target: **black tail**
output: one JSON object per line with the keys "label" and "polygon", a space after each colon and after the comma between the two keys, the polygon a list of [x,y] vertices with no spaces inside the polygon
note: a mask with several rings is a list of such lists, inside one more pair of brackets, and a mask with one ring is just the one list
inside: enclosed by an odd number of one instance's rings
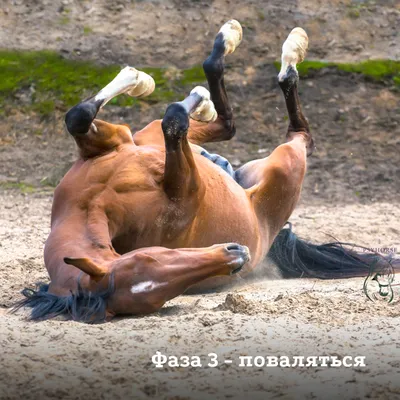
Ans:
{"label": "black tail", "polygon": [[73,320],[88,323],[95,323],[104,322],[106,318],[106,307],[107,299],[114,290],[114,283],[113,274],[111,274],[109,286],[107,290],[101,293],[93,293],[84,291],[78,283],[78,288],[77,293],[72,293],[67,296],[58,296],[48,292],[49,284],[38,284],[36,290],[26,288],[21,293],[26,297],[15,304],[11,311],[14,312],[24,307],[28,307],[32,309],[29,319],[39,321],[54,318],[61,315]]}
{"label": "black tail", "polygon": [[[390,264],[396,271],[400,270],[399,259],[394,259],[391,255],[385,256],[373,252],[366,248],[347,243],[336,242],[319,245],[309,243],[299,238],[293,233],[291,224],[286,228],[282,229],[276,238],[267,256],[278,266],[284,278],[294,278],[309,277],[323,279],[335,279],[355,277],[364,277],[384,269]],[[356,247],[363,251],[358,252],[354,250]]]}

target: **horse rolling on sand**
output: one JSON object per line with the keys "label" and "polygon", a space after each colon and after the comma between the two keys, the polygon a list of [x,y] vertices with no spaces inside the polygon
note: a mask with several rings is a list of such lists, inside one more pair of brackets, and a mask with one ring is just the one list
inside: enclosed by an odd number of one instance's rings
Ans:
{"label": "horse rolling on sand", "polygon": [[14,309],[26,306],[32,307],[31,318],[37,320],[63,315],[86,323],[108,320],[118,314],[147,314],[157,311],[169,300],[185,292],[210,290],[250,277],[268,254],[275,261],[283,277],[301,277],[338,278],[368,275],[370,267],[376,258],[373,254],[358,254],[336,242],[319,246],[308,244],[295,236],[290,227],[283,229],[299,198],[306,169],[306,160],[315,147],[308,123],[301,110],[297,87],[299,80],[296,64],[304,59],[308,44],[307,33],[301,28],[293,28],[282,48],[282,65],[278,80],[284,96],[289,117],[289,124],[285,143],[277,147],[268,157],[252,161],[234,171],[227,160],[217,155],[211,155],[200,146],[205,143],[232,139],[235,133],[234,119],[224,83],[224,68],[225,56],[235,51],[242,38],[242,29],[238,21],[232,20],[223,25],[216,37],[212,52],[203,65],[209,88],[196,87],[185,100],[169,105],[163,119],[154,121],[133,135],[127,125],[116,125],[96,119],[97,113],[112,98],[122,93],[137,97],[149,95],[155,88],[154,80],[148,75],[131,67],[124,68],[117,77],[97,94],[73,107],[66,115],[66,127],[77,143],[80,156],[55,190],[51,221],[51,232],[45,245],[44,258],[51,282],[36,289],[24,289],[25,298]]}

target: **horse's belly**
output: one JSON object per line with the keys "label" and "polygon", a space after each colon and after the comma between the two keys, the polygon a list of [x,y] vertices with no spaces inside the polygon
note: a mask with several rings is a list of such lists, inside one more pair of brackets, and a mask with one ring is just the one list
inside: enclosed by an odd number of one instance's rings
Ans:
{"label": "horse's belly", "polygon": [[202,205],[199,209],[189,234],[191,245],[194,247],[205,247],[215,244],[236,242],[235,243],[248,246],[253,256],[257,256],[260,246],[260,235],[258,221],[245,191],[241,188],[233,193],[225,188],[218,193],[215,192],[207,194]]}
{"label": "horse's belly", "polygon": [[[197,208],[193,210],[193,218],[187,227],[177,238],[178,243],[174,243],[176,247],[207,247],[215,244],[236,242],[235,243],[248,246],[255,256],[259,246],[259,227],[257,218],[250,200],[245,190],[236,183],[232,178],[216,167],[217,173],[208,173],[208,179],[203,178],[203,182],[206,186],[204,197]],[[177,216],[176,221],[171,224],[179,224],[182,217]]]}
{"label": "horse's belly", "polygon": [[137,249],[141,247],[160,246],[171,248],[207,247],[216,244],[235,242],[239,244],[248,246],[254,261],[259,259],[262,246],[258,221],[247,192],[222,170],[203,157],[195,159],[205,187],[204,197],[194,209],[189,203],[176,204],[170,203],[161,187],[150,192],[137,191],[120,195],[117,202],[121,204],[120,209],[126,210],[127,214],[123,220],[124,232],[114,237],[113,244],[116,250],[121,253]]}

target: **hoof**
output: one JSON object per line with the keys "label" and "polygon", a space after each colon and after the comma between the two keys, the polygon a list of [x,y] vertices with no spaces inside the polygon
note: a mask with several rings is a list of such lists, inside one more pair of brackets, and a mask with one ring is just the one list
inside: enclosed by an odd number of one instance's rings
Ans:
{"label": "hoof", "polygon": [[295,27],[290,33],[288,37],[284,43],[282,47],[282,60],[281,69],[277,79],[281,82],[286,79],[289,67],[293,68],[297,75],[297,70],[296,65],[304,60],[307,51],[308,45],[308,37],[306,32],[300,27]]}
{"label": "hoof", "polygon": [[137,98],[145,97],[149,95],[154,91],[155,87],[155,82],[153,78],[149,75],[146,73],[142,71],[136,71],[138,72],[137,79],[137,85],[133,88],[127,91],[126,93],[131,96],[134,97],[139,97]]}
{"label": "hoof", "polygon": [[235,50],[240,44],[242,40],[243,34],[242,28],[239,22],[233,19],[225,23],[220,29],[219,33],[222,33],[224,41],[225,48],[224,55],[230,54],[234,52]]}
{"label": "hoof", "polygon": [[240,272],[244,265],[250,261],[251,261],[251,258],[249,249],[247,246],[243,246],[232,243],[225,248],[228,253],[235,257],[230,263],[231,268],[230,275],[233,275],[239,272]]}
{"label": "hoof", "polygon": [[155,87],[154,79],[149,75],[141,71],[139,71],[134,68],[128,66],[121,70],[117,76],[95,96],[95,100],[102,101],[102,107],[113,98],[123,93],[126,93],[131,96],[138,97],[143,97],[151,94]]}
{"label": "hoof", "polygon": [[189,94],[195,94],[199,95],[202,99],[201,103],[197,107],[190,115],[191,119],[202,122],[212,122],[216,120],[218,115],[215,109],[214,104],[211,100],[209,91],[205,88],[201,86],[196,86]]}

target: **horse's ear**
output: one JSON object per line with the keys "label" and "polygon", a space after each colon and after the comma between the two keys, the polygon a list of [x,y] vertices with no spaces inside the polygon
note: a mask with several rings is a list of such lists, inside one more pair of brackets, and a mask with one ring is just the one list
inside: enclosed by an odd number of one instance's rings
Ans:
{"label": "horse's ear", "polygon": [[66,257],[63,261],[67,264],[72,265],[78,268],[89,275],[95,280],[98,281],[104,277],[108,270],[104,267],[95,263],[95,262],[88,258],[70,258]]}

